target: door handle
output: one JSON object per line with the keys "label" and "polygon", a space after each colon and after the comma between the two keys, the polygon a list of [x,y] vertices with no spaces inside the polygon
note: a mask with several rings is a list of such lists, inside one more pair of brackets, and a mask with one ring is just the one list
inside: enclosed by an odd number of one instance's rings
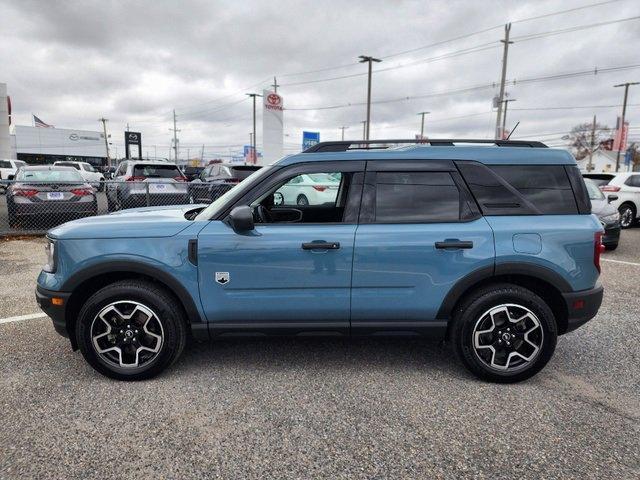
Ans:
{"label": "door handle", "polygon": [[444,240],[446,241],[441,241],[435,242],[435,249],[469,249],[473,248],[473,241],[448,240]]}
{"label": "door handle", "polygon": [[315,241],[313,242],[302,243],[302,250],[319,250],[340,249],[340,243],[338,242]]}

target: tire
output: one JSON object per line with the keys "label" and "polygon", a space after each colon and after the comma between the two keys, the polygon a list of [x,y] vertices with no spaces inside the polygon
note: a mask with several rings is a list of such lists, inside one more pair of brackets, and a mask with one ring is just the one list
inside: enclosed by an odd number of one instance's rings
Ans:
{"label": "tire", "polygon": [[618,244],[617,243],[615,244],[605,245],[605,249],[608,251],[613,251],[617,249],[618,248]]}
{"label": "tire", "polygon": [[625,229],[632,227],[635,222],[636,214],[636,210],[634,206],[627,203],[620,206],[618,210],[620,215],[620,222],[621,228]]}
{"label": "tire", "polygon": [[[513,383],[525,380],[533,376],[545,366],[554,353],[557,341],[557,327],[553,313],[547,304],[538,296],[529,290],[519,286],[505,283],[491,285],[479,289],[468,295],[466,300],[455,310],[450,336],[454,344],[457,357],[469,371],[482,380],[499,383]],[[519,352],[520,356],[510,354],[514,349]],[[514,322],[513,319],[524,319],[523,322]],[[479,349],[473,344],[477,340]]]}
{"label": "tire", "polygon": [[184,347],[187,334],[186,320],[178,302],[170,293],[150,282],[138,280],[123,280],[107,286],[92,295],[81,308],[76,324],[76,338],[80,349],[86,361],[98,372],[108,377],[120,380],[132,381],[148,379],[159,374],[177,360]]}
{"label": "tire", "polygon": [[9,227],[12,228],[17,228],[18,226],[18,220],[14,210],[15,208],[12,203],[7,203],[7,211]]}
{"label": "tire", "polygon": [[307,197],[303,194],[299,194],[301,195],[298,195],[297,200],[296,202],[298,206],[307,206],[309,205],[309,201]]}

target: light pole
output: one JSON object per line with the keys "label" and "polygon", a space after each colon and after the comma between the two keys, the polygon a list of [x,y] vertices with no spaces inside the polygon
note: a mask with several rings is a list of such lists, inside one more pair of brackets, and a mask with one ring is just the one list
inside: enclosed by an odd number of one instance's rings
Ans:
{"label": "light pole", "polygon": [[432,113],[428,111],[424,111],[417,114],[421,116],[421,122],[420,139],[421,141],[424,137],[424,123],[425,115]]}
{"label": "light pole", "polygon": [[622,147],[622,143],[624,131],[624,127],[626,110],[628,96],[628,92],[629,86],[634,85],[640,84],[640,82],[627,82],[622,84],[614,85],[614,88],[623,87],[625,88],[624,93],[623,107],[621,120],[619,128],[620,136],[620,144],[618,145],[618,149],[616,157],[616,172],[620,171],[619,170],[620,158],[620,152]]}
{"label": "light pole", "polygon": [[507,109],[508,105],[509,102],[516,101],[516,99],[505,99],[504,101],[503,99],[504,107],[504,108],[502,120],[502,127],[501,136],[503,137],[505,136],[506,128]]}
{"label": "light pole", "polygon": [[350,127],[346,126],[342,126],[338,128],[341,130],[341,140],[344,141],[344,133],[345,129],[347,129]]}
{"label": "light pole", "polygon": [[256,97],[261,97],[261,95],[254,93],[245,94],[253,99],[253,122],[252,145],[252,159],[254,164],[257,163],[257,158],[256,135]]}
{"label": "light pole", "polygon": [[372,63],[374,62],[379,63],[383,60],[369,56],[361,55],[358,58],[360,59],[360,63],[368,63],[368,78],[367,101],[367,113],[365,129],[365,136],[364,140],[369,140],[370,128],[370,121],[371,99],[371,92],[372,70]]}
{"label": "light pole", "polygon": [[359,122],[363,124],[363,140],[366,140],[367,130],[367,122],[366,120]]}

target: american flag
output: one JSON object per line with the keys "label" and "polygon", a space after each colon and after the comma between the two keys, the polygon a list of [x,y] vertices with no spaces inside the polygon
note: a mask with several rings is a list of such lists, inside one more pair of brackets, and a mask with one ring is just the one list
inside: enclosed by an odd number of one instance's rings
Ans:
{"label": "american flag", "polygon": [[37,117],[38,116],[33,115],[34,124],[36,127],[47,128],[54,128],[54,126],[46,123]]}

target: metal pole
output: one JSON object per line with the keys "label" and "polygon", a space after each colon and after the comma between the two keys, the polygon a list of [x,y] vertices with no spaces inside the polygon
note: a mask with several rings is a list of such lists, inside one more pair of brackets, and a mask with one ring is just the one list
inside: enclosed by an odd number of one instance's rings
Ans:
{"label": "metal pole", "polygon": [[421,122],[420,139],[423,139],[424,137],[424,125],[425,115],[431,113],[428,111],[424,111],[417,114],[421,116]]}
{"label": "metal pole", "polygon": [[262,96],[255,93],[250,93],[246,96],[252,97],[253,103],[253,129],[252,144],[251,144],[253,152],[252,151],[253,160],[253,164],[257,163],[256,130],[256,97],[260,97]]}
{"label": "metal pole", "polygon": [[512,101],[516,101],[516,99],[506,99],[502,102],[504,103],[504,108],[502,125],[501,138],[503,137],[505,132],[506,132],[506,125],[507,111],[508,103]]}
{"label": "metal pole", "polygon": [[106,152],[107,160],[107,166],[111,168],[111,162],[109,150],[109,145],[107,131],[106,126],[106,122],[109,120],[103,117],[98,120],[101,121],[103,125],[103,130],[105,141]]}
{"label": "metal pole", "polygon": [[365,132],[364,139],[369,141],[370,135],[371,96],[372,74],[372,63],[374,62],[378,63],[383,60],[368,56],[362,55],[358,57],[360,58],[360,63],[368,63],[368,72],[367,95],[367,114],[365,128]]}
{"label": "metal pole", "polygon": [[363,140],[366,140],[367,120],[359,122],[363,124]]}
{"label": "metal pole", "polygon": [[591,133],[590,148],[589,155],[589,159],[587,167],[587,172],[591,172],[593,169],[593,162],[592,164],[593,155],[595,144],[595,139],[596,119],[596,115],[594,115],[593,118]]}
{"label": "metal pole", "polygon": [[503,40],[500,40],[504,45],[503,53],[500,88],[498,103],[498,109],[496,121],[495,139],[502,139],[502,133],[500,129],[502,117],[502,110],[504,98],[507,66],[508,50],[509,44],[513,43],[509,39],[511,23],[505,24],[505,36]]}
{"label": "metal pole", "polygon": [[622,147],[622,143],[624,131],[624,127],[628,94],[628,90],[630,85],[636,85],[640,84],[640,82],[629,82],[622,84],[614,85],[614,87],[625,87],[624,94],[623,107],[621,120],[619,128],[620,130],[620,144],[618,145],[618,149],[616,157],[616,172],[620,171],[619,170],[620,158],[620,154]]}
{"label": "metal pole", "polygon": [[344,141],[344,133],[345,129],[347,129],[350,127],[346,126],[342,126],[338,128],[341,130],[341,140]]}
{"label": "metal pole", "polygon": [[177,123],[175,109],[173,111],[173,129],[169,129],[173,131],[174,135],[173,140],[174,156],[174,160],[177,165],[178,159],[178,141],[177,134],[180,130],[177,129]]}

